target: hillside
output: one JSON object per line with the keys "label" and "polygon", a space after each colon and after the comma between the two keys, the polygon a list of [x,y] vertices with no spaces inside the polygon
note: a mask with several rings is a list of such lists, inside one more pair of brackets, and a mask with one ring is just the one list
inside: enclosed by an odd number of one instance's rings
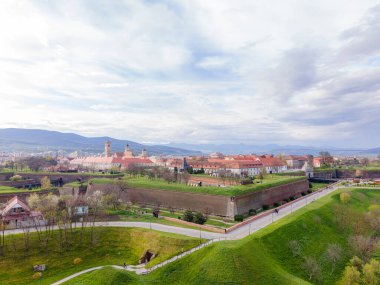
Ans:
{"label": "hillside", "polygon": [[104,151],[104,142],[108,140],[112,142],[112,147],[113,151],[123,151],[126,144],[129,144],[132,149],[137,153],[146,148],[150,154],[159,155],[159,154],[178,155],[200,154],[201,152],[166,146],[156,145],[144,145],[133,141],[116,139],[109,137],[86,137],[72,133],[64,133],[60,132],[34,129],[26,129],[11,128],[7,129],[0,129],[0,151],[24,151],[31,152],[54,151],[61,150],[70,152],[78,150],[90,153],[100,153]]}
{"label": "hillside", "polygon": [[[146,276],[138,276],[108,268],[73,279],[69,284],[99,284],[101,283],[91,283],[103,274],[107,275],[109,280],[129,280],[130,284],[190,284],[194,285],[207,284],[263,284],[267,285],[288,284],[308,284],[312,283],[329,284],[334,284],[341,278],[344,268],[354,253],[348,241],[348,237],[360,230],[360,235],[374,234],[363,226],[358,229],[353,227],[357,221],[364,217],[363,213],[380,206],[380,192],[368,190],[353,190],[351,199],[348,204],[342,205],[337,192],[316,201],[292,215],[280,220],[251,236],[238,241],[231,241],[216,243],[176,262],[170,264],[153,272]],[[320,267],[320,278],[318,282],[315,278],[310,280],[305,268],[305,260],[308,257],[314,258]],[[326,256],[327,247],[334,243],[343,250],[341,256],[333,268]],[[293,240],[300,244],[300,253],[294,256],[289,246],[289,242]],[[345,219],[350,216],[352,220],[345,225],[336,213],[346,213],[340,217]],[[102,284],[118,284],[110,282]],[[373,256],[378,256],[376,251]]]}

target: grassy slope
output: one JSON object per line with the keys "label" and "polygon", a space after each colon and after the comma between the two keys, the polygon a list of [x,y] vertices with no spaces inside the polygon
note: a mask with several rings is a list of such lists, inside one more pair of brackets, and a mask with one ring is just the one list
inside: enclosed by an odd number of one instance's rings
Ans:
{"label": "grassy slope", "polygon": [[[43,284],[50,284],[54,281],[59,280],[69,275],[88,268],[101,265],[120,264],[137,264],[138,260],[145,250],[150,249],[159,254],[152,264],[161,262],[181,252],[182,249],[187,250],[199,244],[199,239],[135,228],[96,228],[97,244],[93,246],[88,241],[88,235],[83,246],[72,246],[68,252],[61,252],[57,243],[52,243],[48,252],[40,253],[36,246],[37,242],[35,233],[31,236],[33,246],[28,253],[24,251],[23,240],[23,235],[12,236],[15,241],[16,251],[14,250],[13,243],[9,237],[6,237],[7,244],[5,257],[0,258],[0,284],[38,284],[38,281],[33,281],[32,277],[33,273],[32,266],[38,264],[46,264],[47,269],[43,274]],[[73,261],[77,256],[83,259],[82,263],[78,265],[73,265]],[[76,240],[78,245],[78,234]]]}
{"label": "grassy slope", "polygon": [[[32,192],[36,192],[45,190],[49,190],[49,189],[45,189],[37,188],[31,190],[25,189],[20,189],[12,187],[6,186],[0,186],[0,194],[8,194],[19,193]],[[51,190],[55,190],[53,189],[51,189]]]}
{"label": "grassy slope", "polygon": [[[298,240],[302,247],[302,256],[314,256],[321,264],[324,277],[323,284],[334,284],[340,278],[342,271],[350,256],[346,241],[349,232],[338,229],[334,221],[333,207],[339,204],[339,193],[335,192],[315,202],[287,217],[280,220],[249,237],[238,241],[231,241],[214,244],[191,255],[157,270],[146,276],[136,276],[129,273],[122,273],[112,269],[107,269],[109,274],[117,275],[122,274],[128,275],[132,284],[263,284],[267,285],[274,284],[309,284],[306,280],[308,279],[302,265],[303,257],[297,257],[293,258],[287,244],[290,239]],[[349,205],[352,210],[360,212],[367,210],[370,204],[380,204],[380,192],[367,190],[355,190]],[[336,243],[341,245],[346,253],[343,258],[338,264],[335,273],[330,275],[331,267],[323,257],[328,243]],[[101,284],[99,283],[90,283],[88,278],[83,275],[81,283],[69,283],[73,284]]]}
{"label": "grassy slope", "polygon": [[[230,196],[235,196],[268,188],[305,179],[305,177],[298,177],[271,175],[267,175],[261,184],[257,179],[254,184],[246,185],[242,185],[226,187],[221,187],[211,186],[199,187],[189,186],[184,184],[178,183],[167,183],[166,181],[159,179],[155,180],[151,180],[146,177],[130,177],[125,179],[130,187],[139,188],[153,189],[166,190],[188,192],[203,193],[208,194]],[[105,184],[112,183],[115,181],[111,179],[101,178],[96,178],[91,180],[94,184]]]}

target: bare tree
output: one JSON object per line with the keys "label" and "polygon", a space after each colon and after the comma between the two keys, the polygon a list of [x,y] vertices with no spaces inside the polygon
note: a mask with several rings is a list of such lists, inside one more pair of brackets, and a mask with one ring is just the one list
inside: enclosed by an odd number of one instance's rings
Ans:
{"label": "bare tree", "polygon": [[342,248],[337,244],[328,244],[328,246],[326,252],[326,257],[328,261],[331,265],[331,274],[335,271],[336,265],[337,262],[341,259],[342,255]]}
{"label": "bare tree", "polygon": [[126,194],[128,187],[128,185],[126,181],[122,179],[120,179],[116,181],[117,193],[117,201],[118,203],[121,199],[121,196]]}
{"label": "bare tree", "polygon": [[292,253],[293,257],[299,256],[301,253],[301,247],[298,241],[296,240],[291,240],[288,242],[288,246],[290,250]]}
{"label": "bare tree", "polygon": [[307,258],[306,256],[304,263],[304,267],[309,277],[309,280],[319,280],[321,276],[321,270],[320,266],[315,258],[313,257],[308,256]]}
{"label": "bare tree", "polygon": [[101,192],[97,191],[87,198],[87,201],[89,206],[91,222],[90,237],[91,243],[94,243],[95,234],[94,236],[95,224],[96,220],[99,219],[100,216],[104,207],[102,196],[103,196]]}
{"label": "bare tree", "polygon": [[376,247],[377,243],[377,241],[373,238],[360,235],[349,236],[348,242],[352,249],[355,255],[359,256],[362,260],[368,260],[374,251]]}

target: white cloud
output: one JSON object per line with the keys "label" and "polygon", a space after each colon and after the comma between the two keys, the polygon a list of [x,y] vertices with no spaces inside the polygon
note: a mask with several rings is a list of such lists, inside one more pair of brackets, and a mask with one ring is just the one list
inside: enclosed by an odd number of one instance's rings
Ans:
{"label": "white cloud", "polygon": [[110,135],[139,141],[226,142],[326,143],[347,144],[364,143],[354,138],[359,131],[364,137],[369,126],[379,120],[376,112],[380,107],[379,65],[375,59],[379,57],[378,42],[378,23],[380,18],[373,7],[377,1],[329,1],[307,2],[298,0],[276,1],[238,1],[218,0],[185,2],[168,0],[161,3],[130,1],[108,3],[95,1],[62,1],[48,2],[26,1],[0,1],[0,127],[35,127],[78,132],[89,135]]}

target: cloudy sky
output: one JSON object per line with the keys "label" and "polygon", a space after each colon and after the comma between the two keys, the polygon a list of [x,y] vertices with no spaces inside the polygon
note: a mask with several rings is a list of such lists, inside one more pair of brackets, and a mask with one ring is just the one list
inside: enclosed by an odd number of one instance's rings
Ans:
{"label": "cloudy sky", "polygon": [[77,133],[89,136],[105,135],[142,142],[236,143],[263,144],[269,143],[369,147],[380,147],[380,6],[378,1],[363,0],[277,1],[270,0],[114,1],[32,1],[2,0],[0,6],[0,127],[37,128]]}

